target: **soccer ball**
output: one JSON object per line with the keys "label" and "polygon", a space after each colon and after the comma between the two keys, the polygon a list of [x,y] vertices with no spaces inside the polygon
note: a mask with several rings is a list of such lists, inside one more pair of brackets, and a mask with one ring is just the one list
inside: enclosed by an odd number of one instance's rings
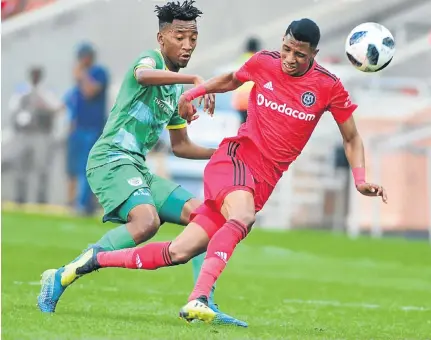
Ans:
{"label": "soccer ball", "polygon": [[380,71],[389,65],[395,53],[395,41],[390,31],[385,27],[379,24],[370,22],[361,24],[354,28],[349,34],[346,40],[345,47],[345,51],[348,58],[352,65],[359,70],[365,72],[376,72]]}

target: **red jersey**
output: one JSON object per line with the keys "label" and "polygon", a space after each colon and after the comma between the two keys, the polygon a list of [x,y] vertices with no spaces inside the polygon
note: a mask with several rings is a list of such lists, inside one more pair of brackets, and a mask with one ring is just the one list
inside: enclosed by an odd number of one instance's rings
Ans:
{"label": "red jersey", "polygon": [[282,71],[279,52],[262,51],[252,56],[236,73],[236,77],[242,82],[253,81],[254,85],[249,97],[247,121],[239,129],[238,136],[230,139],[238,139],[243,140],[257,151],[248,164],[252,168],[259,167],[254,171],[258,177],[274,186],[292,162],[299,156],[309,139],[320,118],[325,111],[330,111],[337,123],[344,123],[358,106],[351,103],[348,92],[344,88],[339,79],[314,61],[312,66],[303,76],[297,77],[290,76]]}

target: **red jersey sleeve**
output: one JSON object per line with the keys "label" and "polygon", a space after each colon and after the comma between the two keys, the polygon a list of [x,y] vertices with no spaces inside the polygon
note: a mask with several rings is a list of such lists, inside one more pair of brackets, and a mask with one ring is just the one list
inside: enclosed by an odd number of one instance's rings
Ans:
{"label": "red jersey sleeve", "polygon": [[338,80],[333,87],[331,91],[330,101],[328,109],[332,114],[336,122],[340,124],[344,122],[349,119],[357,107],[357,105],[351,102],[349,94],[345,89],[342,83]]}
{"label": "red jersey sleeve", "polygon": [[235,77],[242,82],[253,81],[255,75],[258,68],[259,58],[260,52],[259,52],[255,54],[252,57],[244,63],[239,70],[235,72]]}

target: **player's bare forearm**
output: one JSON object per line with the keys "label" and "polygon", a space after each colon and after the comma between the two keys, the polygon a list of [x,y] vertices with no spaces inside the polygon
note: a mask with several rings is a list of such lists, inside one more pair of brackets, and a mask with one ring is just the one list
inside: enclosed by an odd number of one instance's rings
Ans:
{"label": "player's bare forearm", "polygon": [[232,91],[240,87],[243,83],[236,78],[234,72],[223,74],[224,75],[217,76],[205,82],[203,85],[207,93],[222,93]]}
{"label": "player's bare forearm", "polygon": [[139,84],[144,85],[156,85],[154,86],[162,85],[185,84],[193,84],[196,82],[197,76],[193,75],[182,74],[180,73],[162,70],[158,70],[145,68],[139,68],[135,70],[135,77]]}
{"label": "player's bare forearm", "polygon": [[174,155],[180,158],[199,160],[210,159],[211,157],[215,151],[215,149],[202,147],[190,141],[191,142],[182,144],[176,146],[173,150]]}
{"label": "player's bare forearm", "polygon": [[362,139],[357,130],[353,117],[350,117],[347,121],[339,125],[340,130],[343,137],[343,142],[346,156],[349,163],[352,169],[357,168],[365,168],[365,163],[364,148]]}
{"label": "player's bare forearm", "polygon": [[340,130],[343,138],[345,153],[351,167],[357,190],[362,194],[366,196],[381,196],[383,202],[387,204],[388,200],[386,190],[381,186],[377,184],[373,184],[366,181],[364,148],[362,139],[357,130],[353,117],[350,117],[347,121],[339,125]]}
{"label": "player's bare forearm", "polygon": [[344,145],[345,153],[351,167],[352,168],[364,168],[365,166],[364,148],[362,139],[360,135],[356,134],[353,138],[348,140],[344,140]]}
{"label": "player's bare forearm", "polygon": [[170,135],[172,150],[175,156],[182,158],[200,160],[205,159],[209,159],[215,151],[215,149],[202,147],[192,142],[188,136],[186,127],[181,129],[174,129],[170,130]]}
{"label": "player's bare forearm", "polygon": [[185,92],[184,92],[179,101],[178,108],[179,115],[183,118],[187,120],[188,124],[199,117],[196,113],[196,109],[190,102],[196,98],[203,97],[205,98],[205,103],[204,110],[211,116],[213,115],[215,107],[214,93],[222,93],[234,90],[241,86],[242,82],[237,79],[234,72],[225,74],[213,78],[205,82],[198,83],[196,87]]}

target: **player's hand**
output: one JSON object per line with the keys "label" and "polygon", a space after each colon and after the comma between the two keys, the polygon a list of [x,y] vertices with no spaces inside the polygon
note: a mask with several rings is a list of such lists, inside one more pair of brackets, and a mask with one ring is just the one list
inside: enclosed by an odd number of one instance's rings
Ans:
{"label": "player's hand", "polygon": [[367,183],[362,183],[364,184],[360,184],[356,187],[358,191],[362,194],[366,196],[381,196],[383,202],[387,204],[387,194],[385,189],[381,186],[375,184]]}
{"label": "player's hand", "polygon": [[196,109],[192,102],[188,100],[187,99],[184,95],[181,95],[179,100],[178,107],[178,113],[182,118],[186,120],[188,124],[195,120],[200,116],[196,114],[197,110]]}
{"label": "player's hand", "polygon": [[85,69],[81,64],[77,64],[74,69],[74,77],[77,82],[80,82],[83,78],[85,73]]}
{"label": "player's hand", "polygon": [[[206,112],[212,117],[214,113],[215,105],[215,95],[211,93],[212,94],[207,94],[202,97],[198,97],[198,105],[200,108],[203,99],[204,102],[204,112]],[[196,87],[204,83],[206,81],[201,77],[197,76],[195,80],[194,84]]]}

